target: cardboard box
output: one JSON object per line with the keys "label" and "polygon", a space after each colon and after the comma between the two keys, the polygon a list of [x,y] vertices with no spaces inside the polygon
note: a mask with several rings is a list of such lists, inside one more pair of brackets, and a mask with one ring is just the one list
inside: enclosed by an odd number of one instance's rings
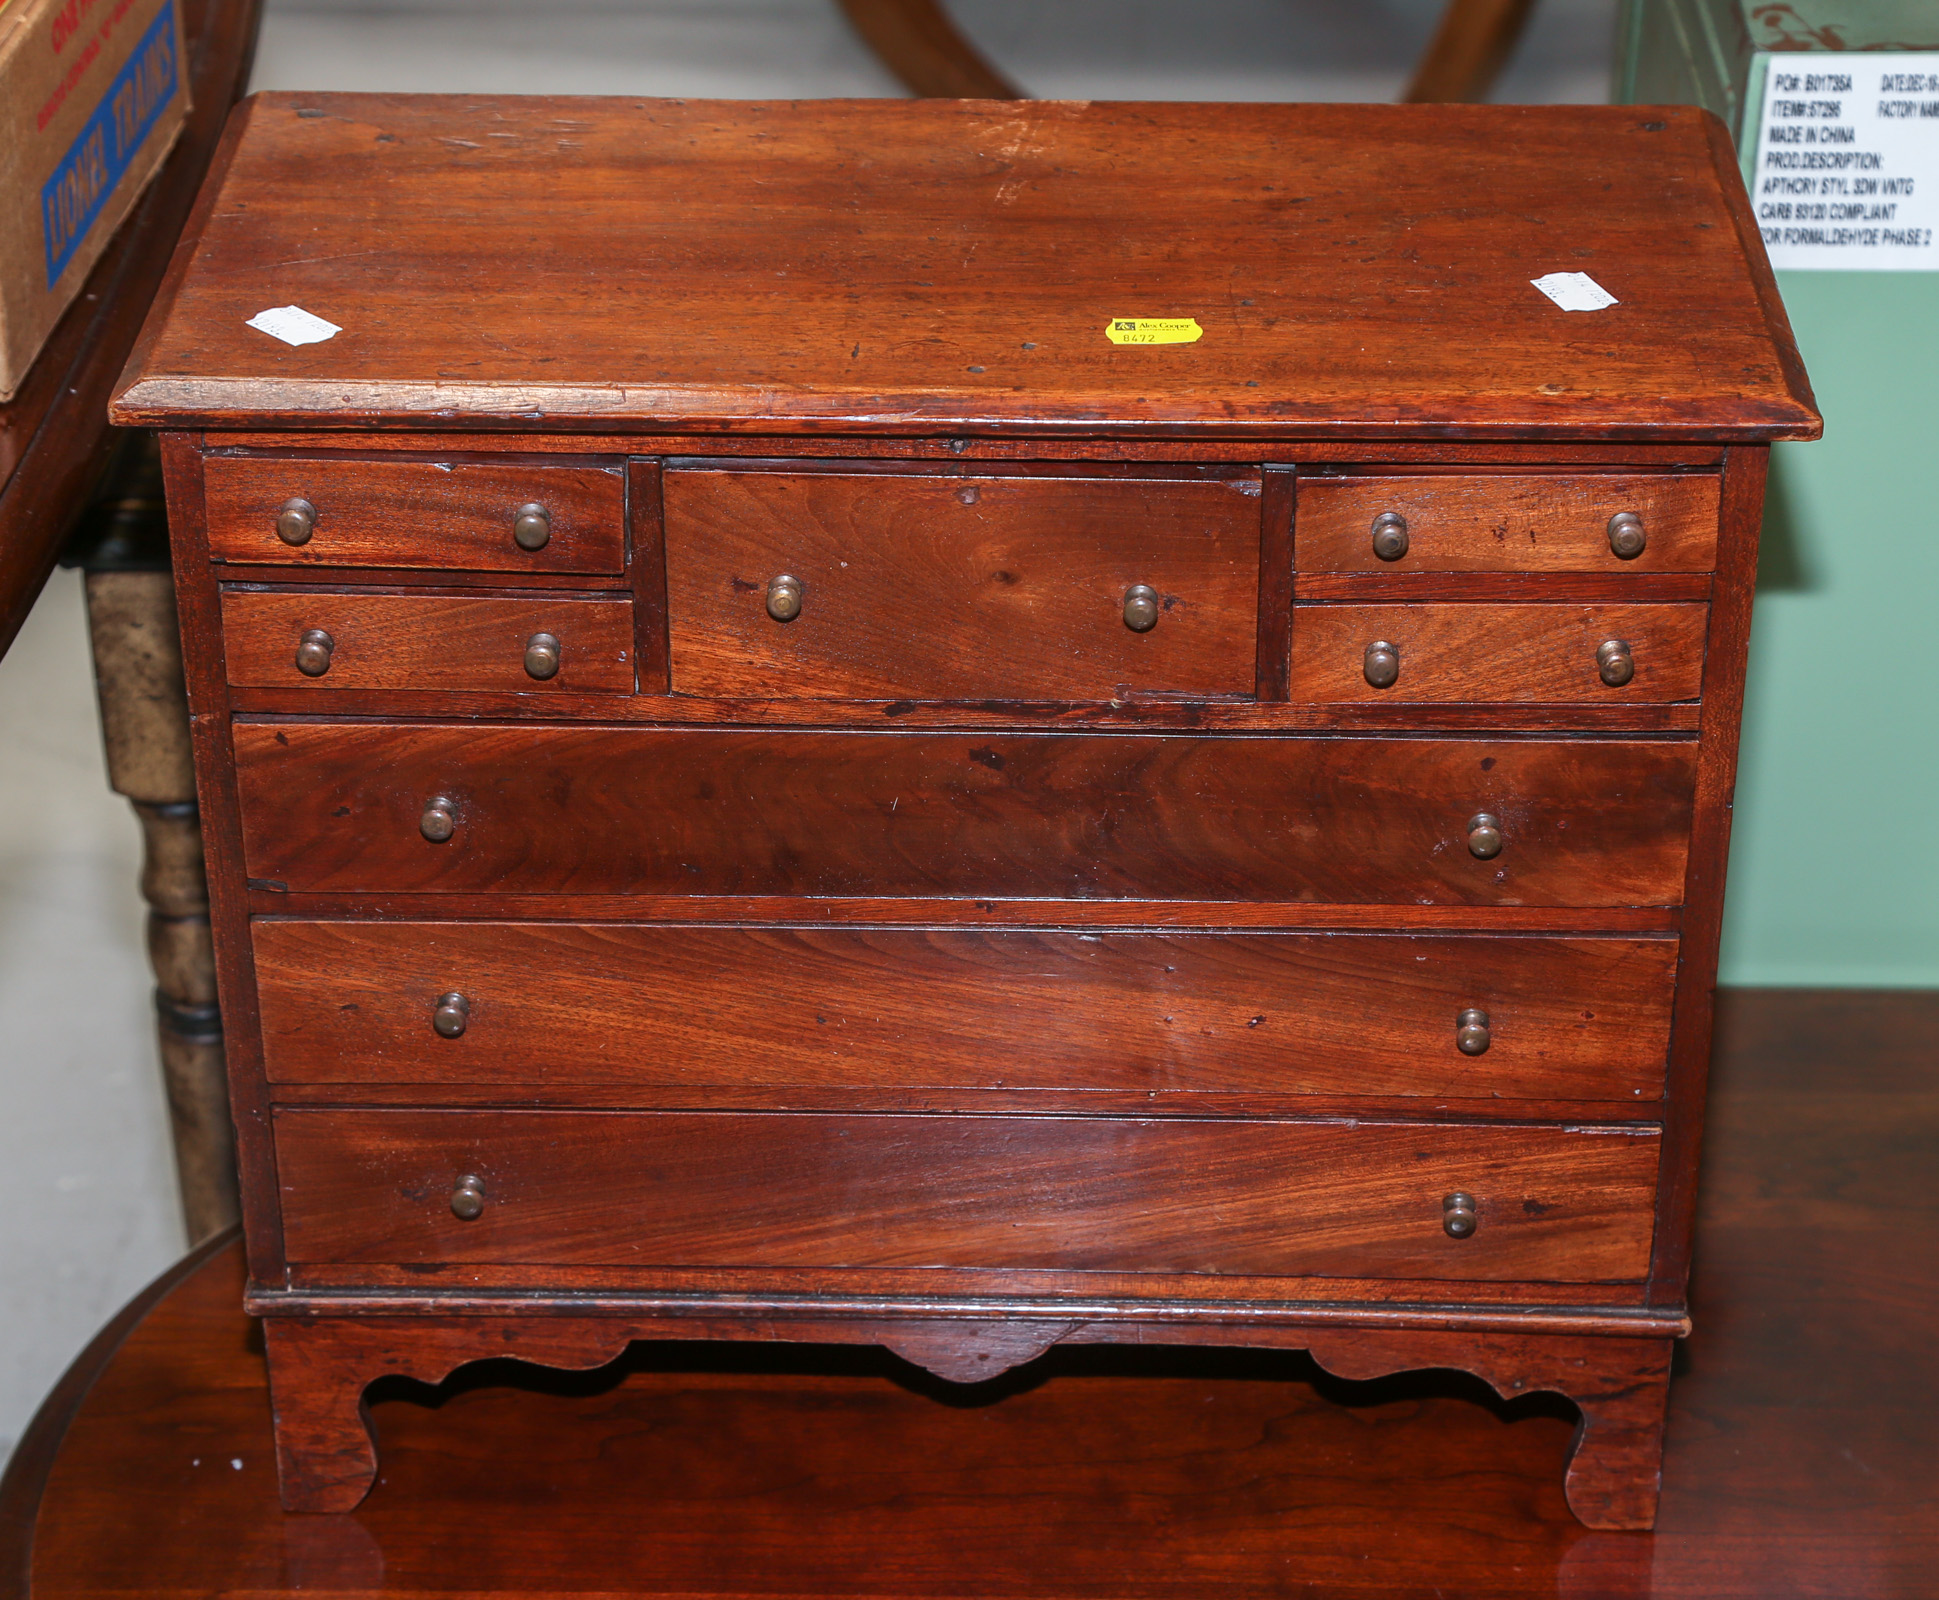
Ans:
{"label": "cardboard box", "polygon": [[0,0],[0,401],[15,393],[39,350],[180,133],[190,102],[182,48],[180,0]]}

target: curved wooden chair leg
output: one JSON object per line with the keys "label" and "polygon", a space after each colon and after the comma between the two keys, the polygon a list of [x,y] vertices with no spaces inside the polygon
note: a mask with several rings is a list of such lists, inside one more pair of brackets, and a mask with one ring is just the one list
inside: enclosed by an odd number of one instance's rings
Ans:
{"label": "curved wooden chair leg", "polygon": [[851,24],[878,57],[916,97],[1018,99],[1027,98],[986,61],[949,19],[937,0],[839,0]]}
{"label": "curved wooden chair leg", "polygon": [[1485,100],[1496,79],[1520,39],[1534,0],[1449,0],[1435,34],[1402,100],[1407,103],[1471,103]]}

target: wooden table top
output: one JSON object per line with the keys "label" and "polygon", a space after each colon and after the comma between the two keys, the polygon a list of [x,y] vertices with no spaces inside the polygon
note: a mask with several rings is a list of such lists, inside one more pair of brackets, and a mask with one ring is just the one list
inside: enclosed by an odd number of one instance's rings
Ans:
{"label": "wooden table top", "polygon": [[491,1362],[435,1392],[397,1385],[373,1404],[386,1469],[355,1514],[287,1518],[279,1511],[259,1336],[239,1308],[241,1252],[230,1242],[173,1274],[82,1357],[23,1441],[0,1491],[0,1600],[94,1600],[117,1595],[562,1595],[935,1597],[1516,1596],[1883,1600],[1930,1594],[1939,1563],[1939,1374],[1930,1339],[1939,1299],[1939,1098],[1929,1068],[1939,1044],[1939,995],[1769,991],[1724,994],[1695,1288],[1696,1325],[1674,1382],[1661,1519],[1654,1535],[1585,1532],[1563,1506],[1560,1471],[1573,1413],[1542,1396],[1503,1406],[1472,1380],[1434,1373],[1353,1385],[1319,1374],[1299,1355],[1096,1349],[1060,1351],[984,1389],[954,1392],[879,1351],[733,1346],[640,1347],[610,1369],[573,1376]]}
{"label": "wooden table top", "polygon": [[[172,309],[151,323],[116,402],[120,422],[162,426],[378,426],[1267,437],[1765,440],[1816,436],[1819,424],[1721,123],[1695,108],[1118,104],[1081,102],[757,102],[265,93],[236,116],[191,230],[198,252],[175,266]],[[264,310],[290,304],[339,327],[334,337],[293,347],[246,324]],[[1531,279],[1587,272],[1618,301],[1596,311],[1561,310]],[[1192,319],[1202,336],[1168,345],[1112,342],[1113,319]]]}

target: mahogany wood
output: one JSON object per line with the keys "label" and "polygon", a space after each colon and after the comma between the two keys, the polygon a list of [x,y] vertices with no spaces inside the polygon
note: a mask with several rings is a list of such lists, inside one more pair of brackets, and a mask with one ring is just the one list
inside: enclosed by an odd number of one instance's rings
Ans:
{"label": "mahogany wood", "polygon": [[[332,699],[343,690],[494,691],[546,700],[567,693],[627,694],[635,689],[632,603],[624,599],[499,598],[470,594],[386,594],[309,588],[296,592],[229,588],[221,599],[228,674],[231,684],[303,689]],[[296,650],[305,632],[321,628],[334,643],[323,675],[308,677],[296,666]],[[525,652],[534,634],[551,633],[560,644],[556,676],[539,680],[526,669]]]}
{"label": "mahogany wood", "polygon": [[[998,1592],[1018,1600],[1111,1595],[1134,1600],[1266,1600],[1294,1584],[1337,1595],[1510,1600],[1901,1600],[1925,1593],[1939,1564],[1939,1507],[1931,1493],[1939,1383],[1928,1334],[1939,1271],[1939,1212],[1929,1180],[1939,1135],[1930,1063],[1939,1047],[1939,1003],[1930,992],[1723,991],[1693,1292],[1699,1315],[1671,1385],[1660,1511],[1654,1534],[1586,1532],[1567,1510],[1561,1474],[1576,1422],[1566,1406],[1528,1396],[1534,1369],[1486,1371],[1511,1403],[1464,1376],[1461,1353],[1408,1351],[1455,1370],[1367,1382],[1335,1378],[1296,1354],[1180,1349],[1182,1324],[1146,1321],[1123,1349],[1063,1343],[1006,1380],[951,1392],[886,1351],[793,1344],[640,1343],[609,1368],[571,1377],[501,1360],[470,1367],[433,1391],[393,1379],[367,1396],[383,1478],[354,1514],[288,1518],[278,1507],[270,1404],[256,1324],[238,1309],[245,1271],[236,1247],[172,1273],[89,1348],[17,1446],[0,1487],[0,1596],[13,1600],[97,1600],[110,1594],[469,1594],[499,1600],[594,1594],[727,1597],[779,1592],[896,1600]],[[888,1308],[856,1306],[855,1322],[893,1321]],[[1572,1382],[1611,1361],[1616,1335]],[[1326,1366],[1351,1369],[1336,1342]]]}
{"label": "mahogany wood", "polygon": [[[225,563],[619,574],[624,564],[624,475],[618,466],[304,458],[264,461],[215,453],[204,463],[211,559]],[[550,536],[541,549],[525,550],[512,537],[516,512],[526,503],[541,504],[550,512]],[[314,531],[304,544],[289,545],[277,533],[277,516],[290,499],[307,500],[315,509]]]}
{"label": "mahogany wood", "polygon": [[[1653,1130],[1509,1128],[1006,1117],[900,1117],[739,1113],[491,1112],[282,1108],[275,1117],[289,1262],[319,1272],[377,1262],[462,1275],[471,1262],[526,1269],[537,1288],[555,1266],[691,1267],[968,1268],[1278,1276],[1365,1275],[1571,1281],[1639,1279],[1647,1268],[1657,1141]],[[1443,1231],[1444,1198],[1459,1191],[1474,1195],[1479,1222],[1470,1238]],[[469,1173],[483,1182],[484,1214],[466,1222],[453,1214],[453,1185]]]}
{"label": "mahogany wood", "polygon": [[[1668,1338],[1680,1333],[1700,1080],[1763,445],[1819,426],[1716,125],[1680,111],[495,102],[300,95],[256,100],[128,378],[120,416],[164,421],[235,1086],[255,1309],[316,1358],[277,1376],[291,1502],[354,1493],[371,1460],[355,1414],[373,1327],[427,1371],[497,1318],[496,1348],[597,1359],[626,1328],[768,1338],[776,1321],[889,1344],[938,1373],[978,1376],[1108,1323],[1111,1338],[1333,1340],[1344,1361],[1459,1360],[1510,1390],[1536,1378],[1589,1402],[1576,1509],[1611,1525],[1650,1516]],[[342,602],[609,610],[643,693],[258,683],[247,607]],[[1394,571],[1326,553],[1328,504],[1403,491],[1423,531]],[[340,339],[288,350],[242,328],[270,263],[283,291],[344,322]],[[1527,285],[1561,238],[1619,301],[1590,320],[1557,311]],[[534,560],[508,554],[510,514],[540,482],[584,494]],[[1371,621],[1403,634],[1401,698],[1352,687]],[[1619,623],[1639,669],[1633,685],[1553,672]],[[1652,541],[1637,564],[1606,556],[1608,514],[1643,505]],[[268,517],[299,492],[320,510],[314,539],[278,552]],[[1114,345],[1120,318],[1196,318],[1195,341]],[[1148,636],[1125,629],[1124,589],[1149,581],[1169,607]],[[807,585],[801,618],[771,622],[766,585],[783,570]],[[1454,992],[1490,981],[1486,1023]]]}
{"label": "mahogany wood", "polygon": [[[1251,695],[1256,686],[1261,512],[1259,480],[871,475],[681,468],[663,477],[672,686],[675,693],[750,698],[1109,700],[1154,693],[1194,697]],[[765,608],[768,582],[781,573],[800,579],[805,591],[799,616],[777,623]],[[1140,583],[1159,591],[1160,619],[1145,633],[1126,626],[1125,594]]]}
{"label": "mahogany wood", "polygon": [[[404,890],[588,893],[1033,896],[1603,906],[1677,903],[1683,873],[1693,751],[1683,743],[1262,739],[1147,735],[800,733],[468,726],[436,727],[287,722],[238,724],[234,740],[249,878],[307,891]],[[1493,860],[1476,860],[1466,844],[1470,817],[1487,810],[1503,818],[1505,846]],[[457,803],[457,833],[432,845],[418,831],[426,801],[442,794]]]}
{"label": "mahogany wood", "polygon": [[[1621,442],[1446,438],[1429,442],[1347,437],[1277,439],[1264,451],[1256,441],[1168,437],[1161,451],[1131,439],[985,437],[938,428],[918,433],[860,437],[807,433],[690,435],[654,431],[534,433],[516,426],[494,429],[482,439],[477,431],[455,432],[435,427],[355,435],[355,448],[364,455],[434,453],[441,459],[493,459],[501,452],[604,456],[637,454],[650,457],[772,459],[780,449],[794,466],[813,461],[898,461],[957,464],[1071,461],[1094,473],[1104,464],[1124,463],[1149,476],[1155,457],[1169,463],[1230,463],[1254,469],[1265,455],[1270,466],[1370,464],[1374,470],[1459,471],[1462,464],[1550,471],[1572,467],[1715,468],[1722,463],[1725,447],[1696,438]],[[261,431],[245,420],[222,434],[225,452],[287,457],[309,451],[337,454],[350,442],[341,431],[324,431],[316,426]]]}
{"label": "mahogany wood", "polygon": [[[562,691],[546,695],[462,690],[336,690],[326,706],[299,688],[232,687],[227,704],[242,715],[343,716],[501,721],[573,719],[679,727],[901,728],[1186,730],[1240,733],[1511,732],[1585,734],[1695,734],[1702,725],[1698,704],[1624,702],[1612,692],[1599,701],[1503,702],[1340,701],[1329,705],[1243,700],[1193,700],[1137,696],[1106,702],[725,699],[646,693],[628,697]],[[1283,629],[1277,657],[1283,673],[1289,658]],[[642,651],[652,658],[657,636],[648,634]]]}
{"label": "mahogany wood", "polygon": [[[1706,608],[1699,605],[1458,604],[1300,605],[1293,612],[1289,694],[1300,703],[1358,702],[1563,703],[1571,701],[1677,702],[1698,700],[1702,688]],[[1597,651],[1611,639],[1629,646],[1634,676],[1614,687],[1601,678]],[[1398,647],[1399,677],[1382,689],[1369,682],[1366,653],[1376,641]]]}
{"label": "mahogany wood", "polygon": [[[1297,562],[1300,572],[1585,572],[1631,574],[1709,571],[1716,563],[1719,480],[1714,474],[1459,474],[1302,476],[1299,484]],[[1382,513],[1397,513],[1407,524],[1408,549],[1396,560],[1384,561],[1373,551],[1372,524]],[[1613,553],[1606,526],[1621,511],[1636,514],[1644,524],[1646,543],[1641,553],[1625,561]]]}
{"label": "mahogany wood", "polygon": [[[274,1084],[490,1084],[494,1093],[540,1094],[566,1086],[949,1087],[1443,1097],[1449,1099],[1653,1100],[1661,1091],[1675,946],[1672,940],[1407,938],[1354,935],[1078,933],[1046,930],[633,927],[556,924],[258,921],[253,929],[267,1075]],[[430,1022],[439,995],[464,993],[470,1014],[459,1037],[437,1039]],[[1457,1049],[1457,1017],[1472,1007],[1489,1014],[1489,1044],[1478,1056]]]}
{"label": "mahogany wood", "polygon": [[[1706,114],[1691,108],[1113,104],[961,101],[786,103],[290,94],[252,98],[223,188],[116,404],[121,422],[183,426],[516,428],[553,430],[1255,436],[1760,441],[1820,431],[1782,316],[1745,270],[1741,179],[1713,165]],[[352,334],[291,350],[248,328],[270,262],[282,297],[331,309]],[[1597,314],[1593,337],[1528,283],[1547,262],[1593,273],[1620,302]],[[1104,335],[1113,317],[1193,316],[1206,333],[1191,345],[1113,345]],[[1449,201],[1448,174],[1486,171],[1485,218]],[[328,250],[315,248],[315,197],[335,196]],[[1163,304],[1121,304],[1130,283]],[[759,219],[723,234],[720,218]]]}

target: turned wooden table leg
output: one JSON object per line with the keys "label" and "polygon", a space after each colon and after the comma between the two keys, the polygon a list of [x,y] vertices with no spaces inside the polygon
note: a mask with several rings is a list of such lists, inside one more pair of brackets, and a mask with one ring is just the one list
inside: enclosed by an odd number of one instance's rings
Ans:
{"label": "turned wooden table leg", "polygon": [[232,1225],[239,1218],[234,1150],[177,618],[158,468],[148,440],[126,454],[105,500],[97,504],[82,529],[75,551],[84,570],[89,623],[110,785],[133,803],[144,832],[142,892],[150,910],[146,943],[155,977],[159,1041],[188,1235],[194,1244]]}

